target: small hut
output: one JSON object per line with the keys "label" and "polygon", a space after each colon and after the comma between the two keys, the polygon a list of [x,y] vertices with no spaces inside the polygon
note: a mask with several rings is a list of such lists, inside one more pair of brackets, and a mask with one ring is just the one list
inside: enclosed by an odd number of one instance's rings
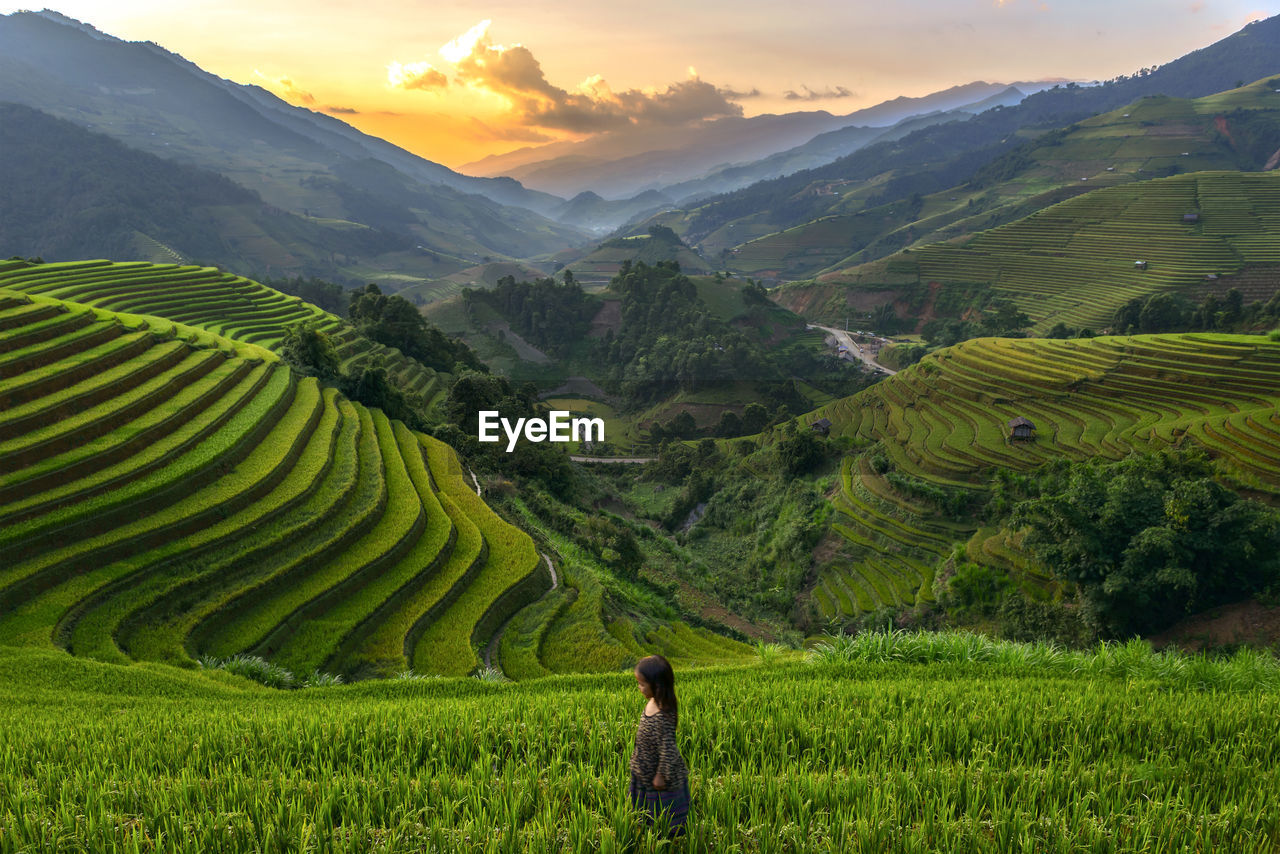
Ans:
{"label": "small hut", "polygon": [[1183,223],[1193,224],[1199,222],[1199,213],[1195,212],[1184,213],[1182,217]]}
{"label": "small hut", "polygon": [[1009,421],[1007,426],[1010,432],[1009,441],[1033,441],[1035,437],[1035,427],[1034,423],[1025,417],[1019,416]]}
{"label": "small hut", "polygon": [[811,423],[811,430],[825,436],[829,434],[832,423],[828,418],[824,418]]}
{"label": "small hut", "polygon": [[1148,262],[1144,260],[1138,260],[1134,262],[1134,268],[1141,270],[1146,270],[1148,267]]}

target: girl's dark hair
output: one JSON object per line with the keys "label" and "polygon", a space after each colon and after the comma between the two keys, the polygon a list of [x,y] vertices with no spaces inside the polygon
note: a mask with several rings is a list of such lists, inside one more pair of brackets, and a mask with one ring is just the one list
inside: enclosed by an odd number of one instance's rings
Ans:
{"label": "girl's dark hair", "polygon": [[663,656],[654,654],[641,659],[636,665],[636,671],[652,688],[655,700],[660,709],[671,712],[678,720],[678,704],[674,686],[674,672],[669,662]]}

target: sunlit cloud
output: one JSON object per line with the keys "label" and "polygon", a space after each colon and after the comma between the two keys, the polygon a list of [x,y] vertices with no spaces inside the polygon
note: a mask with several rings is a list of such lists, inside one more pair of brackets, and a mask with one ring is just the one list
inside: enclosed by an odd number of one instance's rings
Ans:
{"label": "sunlit cloud", "polygon": [[315,96],[311,93],[296,86],[293,80],[288,77],[272,77],[255,68],[254,75],[266,82],[269,88],[281,93],[286,100],[308,106],[313,106],[316,102]]}
{"label": "sunlit cloud", "polygon": [[445,44],[439,50],[439,54],[449,62],[456,64],[472,54],[480,43],[486,40],[488,30],[492,22],[488,18],[474,26],[466,32]]}
{"label": "sunlit cloud", "polygon": [[[549,81],[531,49],[521,44],[496,45],[489,36],[491,21],[485,19],[439,49],[439,54],[453,66],[453,83],[499,96],[507,104],[508,120],[517,125],[578,133],[592,133],[636,125],[671,125],[744,114],[741,106],[733,102],[731,90],[722,90],[700,79],[695,68],[689,66],[689,79],[657,88],[614,91],[603,77],[593,74],[571,91]],[[439,89],[449,82],[445,73],[425,62],[388,65],[388,80],[394,87],[406,89]]]}
{"label": "sunlit cloud", "polygon": [[812,101],[837,99],[854,97],[855,93],[847,88],[842,86],[831,87],[821,90],[814,90],[802,84],[800,91],[792,90],[786,90],[783,95],[787,100]]}
{"label": "sunlit cloud", "polygon": [[392,61],[387,67],[387,80],[389,85],[395,88],[425,90],[442,89],[448,85],[448,80],[445,74],[435,68],[428,62],[413,62],[404,64]]}

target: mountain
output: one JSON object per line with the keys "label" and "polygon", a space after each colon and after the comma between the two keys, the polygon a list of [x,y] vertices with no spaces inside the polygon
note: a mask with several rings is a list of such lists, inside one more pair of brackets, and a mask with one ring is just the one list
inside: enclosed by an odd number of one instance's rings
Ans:
{"label": "mountain", "polygon": [[[555,143],[492,156],[461,167],[465,171],[479,175],[507,175],[531,187],[566,196],[590,190],[607,198],[624,198],[642,191],[688,181],[727,164],[745,164],[803,144],[823,133],[856,125],[866,128],[886,128],[914,115],[947,111],[1009,92],[1006,85],[974,82],[921,97],[901,97],[838,117],[824,111],[803,111],[784,114],[723,118],[684,128],[628,129],[625,133],[603,134],[583,141]],[[1048,84],[1023,82],[1024,91],[1034,91]]]}
{"label": "mountain", "polygon": [[[709,257],[727,257],[750,240],[829,217],[851,214],[899,201],[910,205],[916,197],[938,192],[973,179],[983,169],[1036,136],[1157,94],[1188,99],[1202,97],[1277,73],[1276,51],[1280,49],[1280,16],[1252,24],[1218,42],[1151,71],[1093,86],[1070,84],[1036,92],[1014,106],[994,108],[980,114],[919,129],[896,140],[876,142],[827,165],[778,178],[687,206],[682,214],[662,213],[655,221],[676,229],[682,237]],[[899,215],[903,208],[885,206]]]}
{"label": "mountain", "polygon": [[723,260],[730,269],[751,275],[792,280],[869,262],[907,247],[960,237],[1012,221],[1050,205],[1095,189],[1180,173],[1208,170],[1261,170],[1271,164],[1280,131],[1280,100],[1274,91],[1273,78],[1196,100],[1153,96],[1036,137],[981,167],[962,183],[934,190],[919,177],[899,176],[878,187],[830,182],[828,196],[817,200],[830,204],[828,215],[756,238],[728,250]]}
{"label": "mountain", "polygon": [[352,277],[356,269],[372,270],[417,266],[426,273],[430,262],[407,235],[349,223],[298,216],[265,203],[259,195],[220,174],[129,148],[112,138],[19,104],[0,104],[0,185],[5,188],[6,204],[0,207],[0,253],[68,260],[109,257],[168,262],[215,264],[247,274],[264,273]]}
{"label": "mountain", "polygon": [[686,274],[710,273],[713,269],[709,263],[679,239],[673,231],[659,226],[645,234],[611,238],[588,250],[562,254],[555,257],[555,261],[570,269],[581,283],[589,285],[606,283],[615,276],[626,262],[641,262],[651,265],[664,261],[675,261]]}
{"label": "mountain", "polygon": [[674,203],[670,197],[655,190],[648,190],[626,200],[607,200],[592,191],[583,191],[553,211],[557,221],[599,233],[609,231],[638,218],[644,218],[673,207]]}
{"label": "mountain", "polygon": [[1019,88],[1011,86],[977,102],[961,105],[952,109],[908,116],[887,128],[856,125],[822,133],[803,144],[750,163],[721,167],[701,177],[664,188],[664,193],[680,200],[682,207],[691,204],[702,198],[725,193],[759,182],[827,164],[873,143],[898,139],[924,127],[949,121],[999,106],[1013,106],[1026,96]]}
{"label": "mountain", "polygon": [[525,257],[562,249],[581,240],[581,233],[532,212],[560,205],[563,200],[528,191],[510,179],[478,179],[464,176],[360,132],[333,117],[290,105],[258,87],[241,85],[217,77],[154,44],[125,42],[53,12],[22,12],[0,17],[0,100],[23,103],[112,136],[131,147],[216,171],[259,193],[267,204],[296,213],[375,226],[395,231],[436,252],[464,256],[459,265],[471,265],[486,255]]}

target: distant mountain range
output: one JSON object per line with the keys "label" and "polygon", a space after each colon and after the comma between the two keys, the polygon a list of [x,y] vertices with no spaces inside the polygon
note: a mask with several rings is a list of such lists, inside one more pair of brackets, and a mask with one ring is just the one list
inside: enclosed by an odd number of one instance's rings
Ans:
{"label": "distant mountain range", "polygon": [[[974,82],[921,97],[901,97],[842,116],[819,111],[723,118],[681,128],[637,129],[598,135],[582,141],[556,143],[490,156],[462,167],[469,174],[513,177],[529,187],[564,196],[590,191],[609,199],[625,199],[643,191],[657,191],[678,199],[698,190],[686,184],[732,165],[740,166],[805,145],[824,134],[845,129],[861,132],[847,137],[843,146],[819,145],[805,151],[809,159],[781,160],[757,173],[746,174],[740,179],[747,183],[784,173],[775,170],[820,165],[855,148],[849,143],[861,136],[867,140],[876,138],[883,130],[910,118],[961,110],[985,109],[1000,103],[1017,103],[1024,95],[1049,87],[1054,83],[1044,81],[1009,85]],[[728,188],[722,178],[718,189]]]}
{"label": "distant mountain range", "polygon": [[[988,186],[999,181],[1001,168],[1014,175],[1040,136],[1149,97],[1200,98],[1280,73],[1280,16],[1252,24],[1219,42],[1175,60],[1154,71],[1090,86],[1070,84],[1039,91],[1016,104],[919,128],[894,139],[876,140],[837,160],[663,212],[623,231],[628,234],[642,234],[654,223],[674,228],[687,243],[732,271],[772,279],[801,279],[856,253],[858,263],[887,255],[932,234],[942,223],[953,237],[967,220],[973,231],[1015,218],[1093,186],[1078,179],[1109,167],[1084,147],[1073,147],[1055,167],[1055,176],[1071,172],[1071,160],[1084,158],[1071,181],[1077,186],[1029,199],[1020,189],[1013,194],[1021,207],[1011,206],[992,219],[995,208],[1006,206],[1010,198],[993,191],[989,200],[972,199],[976,209],[969,207],[970,193],[962,187],[976,181]],[[1152,166],[1186,168],[1191,162],[1163,160]],[[1168,158],[1170,151],[1157,146],[1146,156]],[[1145,126],[1139,125],[1122,132],[1141,138]],[[966,211],[946,212],[952,204],[965,205]],[[1171,153],[1178,160],[1183,149]]]}
{"label": "distant mountain range", "polygon": [[[227,81],[152,43],[126,42],[47,10],[0,16],[0,100],[42,111],[74,125],[52,124],[30,114],[0,139],[11,195],[21,191],[0,220],[0,253],[202,260],[250,275],[320,274],[351,283],[375,280],[428,295],[492,265],[524,260],[545,269],[590,255],[605,231],[616,237],[646,234],[652,225],[668,225],[712,266],[767,279],[799,278],[880,258],[922,239],[990,227],[1085,189],[1038,181],[1047,192],[991,201],[1002,170],[1016,175],[1030,140],[1155,94],[1194,99],[1280,72],[1280,18],[1269,19],[1152,71],[1098,85],[975,82],[919,98],[899,98],[843,116],[812,112],[715,120],[677,131],[603,135],[584,141],[525,149],[471,164],[487,176],[466,176],[361,132],[328,115],[290,105],[261,88]],[[78,193],[66,176],[96,163]],[[988,189],[988,198],[948,189],[975,182]],[[40,172],[42,160],[66,165],[61,176]],[[130,209],[111,220],[94,213]],[[148,167],[136,154],[163,158]],[[128,148],[105,146],[102,133]],[[1266,147],[1266,128],[1251,145]],[[1058,164],[1055,181],[1074,168]]]}

